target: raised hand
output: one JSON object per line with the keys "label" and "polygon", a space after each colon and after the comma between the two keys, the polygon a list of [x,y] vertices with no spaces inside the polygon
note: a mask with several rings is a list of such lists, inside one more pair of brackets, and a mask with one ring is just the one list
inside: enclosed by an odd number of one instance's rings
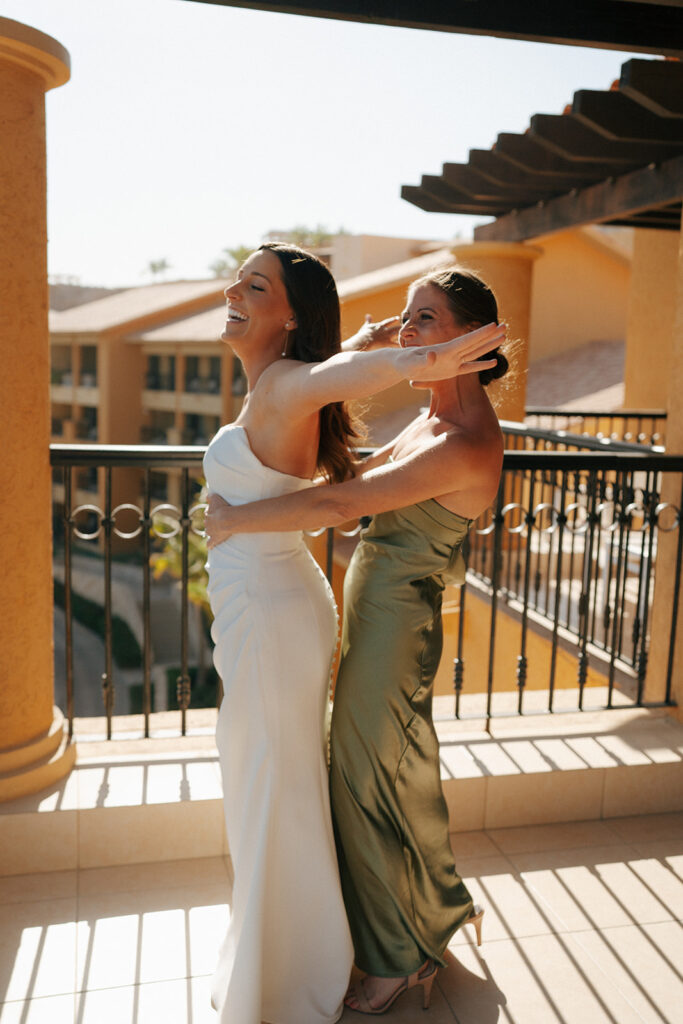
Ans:
{"label": "raised hand", "polygon": [[378,322],[373,321],[371,314],[366,314],[364,323],[355,335],[342,343],[342,351],[366,351],[391,346],[398,345],[398,333],[400,326],[400,316],[392,316]]}
{"label": "raised hand", "polygon": [[505,340],[506,326],[492,323],[449,341],[435,345],[408,347],[401,353],[399,366],[404,377],[410,379],[411,385],[416,388],[428,388],[432,382],[477,372],[494,367],[497,361],[495,357],[486,361],[479,358],[499,346]]}

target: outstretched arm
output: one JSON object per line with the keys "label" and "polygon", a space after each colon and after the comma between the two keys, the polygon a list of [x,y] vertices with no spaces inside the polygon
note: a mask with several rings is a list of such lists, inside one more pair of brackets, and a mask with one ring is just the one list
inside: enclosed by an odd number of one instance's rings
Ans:
{"label": "outstretched arm", "polygon": [[363,475],[339,484],[308,488],[291,494],[236,506],[229,505],[216,495],[210,496],[205,526],[211,548],[221,543],[234,533],[286,532],[340,525],[359,516],[375,514],[447,494],[472,485],[481,476],[489,471],[488,459],[481,451],[481,446],[458,443],[458,456],[453,458],[453,439],[438,438],[429,449],[417,452],[395,463],[389,463],[370,470]]}
{"label": "outstretched arm", "polygon": [[429,346],[384,349],[366,352],[342,352],[320,363],[287,364],[286,360],[273,364],[259,382],[265,399],[272,398],[280,407],[295,410],[300,417],[312,414],[329,403],[369,397],[402,380],[409,380],[417,387],[428,387],[432,381],[443,380],[493,367],[496,359],[478,361],[480,357],[500,345],[505,335],[505,325],[490,324],[445,343]]}

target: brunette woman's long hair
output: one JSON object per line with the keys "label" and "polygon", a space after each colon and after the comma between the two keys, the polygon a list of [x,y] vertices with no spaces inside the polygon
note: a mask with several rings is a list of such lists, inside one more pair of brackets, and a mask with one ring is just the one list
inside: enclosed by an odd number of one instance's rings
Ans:
{"label": "brunette woman's long hair", "polygon": [[[278,258],[287,295],[296,319],[297,327],[289,332],[287,356],[304,362],[320,362],[341,351],[341,333],[339,300],[334,279],[326,265],[310,252],[286,243],[270,242],[261,245],[258,249],[273,252]],[[342,482],[350,475],[353,457],[349,449],[350,442],[360,435],[344,402],[334,402],[320,409],[320,435],[317,458],[317,467],[330,483]]]}

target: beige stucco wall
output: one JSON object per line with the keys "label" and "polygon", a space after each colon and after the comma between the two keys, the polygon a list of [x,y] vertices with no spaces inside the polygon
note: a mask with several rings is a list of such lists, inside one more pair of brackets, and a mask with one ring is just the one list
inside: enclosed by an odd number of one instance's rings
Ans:
{"label": "beige stucco wall", "polygon": [[635,233],[631,292],[629,296],[625,374],[625,407],[630,408],[667,408],[671,362],[674,350],[674,323],[676,314],[679,234],[671,231],[638,229]]}
{"label": "beige stucco wall", "polygon": [[535,243],[543,249],[543,254],[534,267],[529,340],[529,361],[533,362],[582,345],[591,341],[609,341],[624,340],[626,336],[626,313],[629,293],[630,265],[626,258],[601,246],[580,230],[571,230],[536,239]]}
{"label": "beige stucco wall", "polygon": [[407,260],[423,254],[425,244],[424,240],[371,235],[341,235],[334,236],[334,241],[330,267],[335,279],[339,281]]}
{"label": "beige stucco wall", "polygon": [[[370,314],[376,322],[388,317],[400,314],[405,306],[407,291],[410,280],[406,280],[397,285],[392,285],[369,295],[355,296],[343,300],[341,304],[342,338],[350,337],[362,326],[366,314]],[[361,411],[365,422],[369,424],[399,408],[414,407],[416,411],[425,401],[425,393],[410,387],[409,382],[402,382],[363,403]]]}

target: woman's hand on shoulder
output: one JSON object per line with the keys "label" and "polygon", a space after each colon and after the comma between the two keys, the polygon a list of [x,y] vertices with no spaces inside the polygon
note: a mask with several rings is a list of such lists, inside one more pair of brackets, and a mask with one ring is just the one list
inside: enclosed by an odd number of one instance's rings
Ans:
{"label": "woman's hand on shoulder", "polygon": [[505,339],[506,326],[492,323],[447,342],[435,345],[408,347],[401,353],[403,365],[402,370],[404,377],[409,378],[412,386],[416,388],[428,388],[432,382],[489,369],[496,365],[497,359],[483,360],[479,358],[500,345]]}
{"label": "woman's hand on shoulder", "polygon": [[210,550],[227,540],[231,535],[227,522],[231,505],[218,495],[211,493],[208,497],[208,503],[205,515],[205,531],[207,538],[207,545]]}

